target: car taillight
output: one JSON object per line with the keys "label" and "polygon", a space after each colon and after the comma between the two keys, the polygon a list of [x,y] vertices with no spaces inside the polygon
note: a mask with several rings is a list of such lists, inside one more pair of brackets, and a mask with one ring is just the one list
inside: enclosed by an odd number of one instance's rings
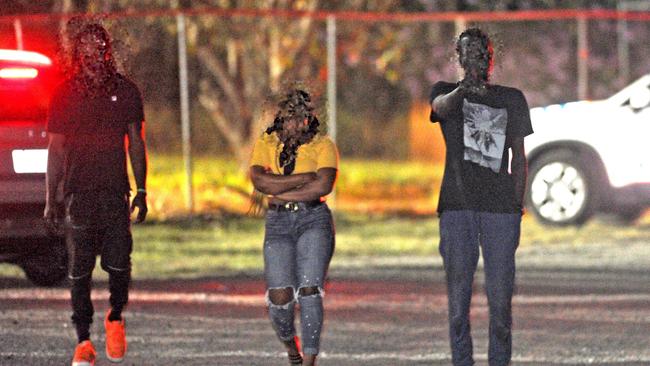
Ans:
{"label": "car taillight", "polygon": [[0,49],[0,60],[11,61],[27,62],[35,64],[46,65],[51,65],[52,63],[51,59],[48,57],[39,53],[35,52],[16,50],[12,50]]}
{"label": "car taillight", "polygon": [[4,68],[0,69],[0,78],[7,79],[35,79],[38,75],[38,70],[34,68],[22,68],[13,67],[9,68]]}

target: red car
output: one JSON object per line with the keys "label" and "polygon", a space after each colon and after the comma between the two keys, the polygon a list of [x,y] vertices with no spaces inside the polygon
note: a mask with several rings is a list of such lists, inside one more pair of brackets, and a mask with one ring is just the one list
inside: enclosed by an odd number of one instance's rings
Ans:
{"label": "red car", "polygon": [[47,149],[46,118],[50,95],[60,79],[50,58],[39,53],[33,52],[0,49],[0,261],[13,263],[21,266],[30,280],[35,284],[49,286],[61,283],[67,274],[67,253],[62,232],[49,232],[42,219],[45,200],[45,174],[47,162]]}

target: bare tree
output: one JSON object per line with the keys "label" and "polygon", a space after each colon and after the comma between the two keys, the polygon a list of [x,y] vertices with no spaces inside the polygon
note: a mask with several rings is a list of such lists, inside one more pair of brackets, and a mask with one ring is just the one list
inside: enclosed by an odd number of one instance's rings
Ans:
{"label": "bare tree", "polygon": [[[305,52],[312,33],[314,20],[308,17],[297,19],[283,19],[267,17],[258,18],[244,17],[228,19],[216,19],[212,17],[198,17],[189,22],[190,50],[195,53],[203,71],[199,81],[199,90],[198,101],[208,112],[211,119],[225,139],[230,149],[242,167],[246,165],[252,145],[265,124],[269,123],[268,115],[264,118],[261,106],[270,94],[278,92],[284,80],[311,79],[315,77],[313,67],[302,68],[300,59]],[[310,11],[317,9],[319,0],[296,1],[286,0],[266,0],[264,1],[230,1],[232,7],[244,7],[254,2],[261,9],[280,9]]]}

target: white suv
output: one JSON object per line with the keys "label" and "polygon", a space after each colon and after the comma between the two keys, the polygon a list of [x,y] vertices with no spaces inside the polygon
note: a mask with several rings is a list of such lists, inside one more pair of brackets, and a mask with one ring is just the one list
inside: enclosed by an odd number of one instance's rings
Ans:
{"label": "white suv", "polygon": [[0,261],[14,263],[21,266],[30,280],[39,285],[54,285],[59,283],[65,278],[67,270],[67,256],[62,233],[52,233],[47,230],[42,217],[45,200],[45,174],[47,158],[46,114],[50,96],[56,83],[60,82],[49,58],[39,53],[14,50],[0,50]]}
{"label": "white suv", "polygon": [[617,214],[623,220],[632,221],[639,217],[650,204],[650,73],[639,79],[607,99],[598,101],[581,101],[531,109],[531,117],[535,133],[526,138],[526,148],[529,164],[529,175],[526,205],[541,221],[548,224],[563,225],[582,224],[596,212],[608,211]]}

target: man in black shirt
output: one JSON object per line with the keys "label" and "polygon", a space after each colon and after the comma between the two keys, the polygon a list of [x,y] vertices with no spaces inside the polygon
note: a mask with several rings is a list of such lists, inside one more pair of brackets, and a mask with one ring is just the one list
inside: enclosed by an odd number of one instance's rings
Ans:
{"label": "man in black shirt", "polygon": [[[63,180],[66,209],[66,230],[71,260],[70,278],[72,282],[71,296],[73,311],[72,319],[76,329],[79,343],[72,361],[73,366],[95,365],[95,351],[90,339],[89,327],[93,320],[94,311],[90,296],[92,273],[96,257],[100,253],[102,268],[108,272],[111,309],[107,312],[104,324],[106,328],[106,354],[111,361],[120,362],[127,351],[122,311],[127,302],[131,270],[132,237],[130,230],[130,213],[138,208],[137,222],[144,221],[147,212],[146,195],[146,152],[143,127],[144,119],[143,106],[138,88],[129,80],[117,72],[111,50],[110,36],[100,24],[88,24],[73,38],[72,76],[57,88],[51,101],[48,118],[49,148],[47,171],[47,194],[44,215],[47,222],[54,226],[57,221],[55,198],[58,187]],[[128,140],[128,150],[137,187],[137,192],[129,208],[130,187],[127,172],[125,136]]]}
{"label": "man in black shirt", "polygon": [[522,207],[526,182],[527,166],[524,150],[524,137],[532,133],[529,111],[524,95],[517,89],[488,83],[492,65],[492,45],[487,35],[478,28],[469,28],[459,36],[456,46],[459,62],[465,73],[464,78],[457,83],[438,82],[433,86],[430,99],[432,108],[430,121],[440,123],[447,149],[445,168],[438,207],[440,218],[440,251],[446,270],[449,313],[449,329],[453,365],[474,365],[469,318],[473,277],[478,263],[480,246],[483,254],[490,319],[488,356],[490,366],[510,364],[512,346],[511,333],[512,316],[511,305],[515,273],[515,252],[519,242]]}

